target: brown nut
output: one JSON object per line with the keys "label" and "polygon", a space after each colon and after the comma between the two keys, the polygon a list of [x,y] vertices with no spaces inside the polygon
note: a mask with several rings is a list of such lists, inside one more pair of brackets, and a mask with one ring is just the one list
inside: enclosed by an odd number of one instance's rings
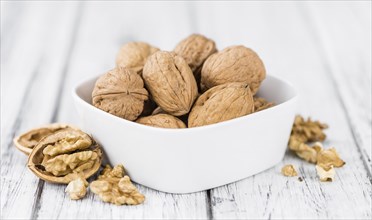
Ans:
{"label": "brown nut", "polygon": [[46,136],[62,130],[66,128],[72,128],[73,126],[65,124],[56,123],[52,124],[45,125],[41,127],[35,128],[20,135],[14,138],[13,141],[17,149],[28,155],[32,152],[32,150],[39,141]]}
{"label": "brown nut", "polygon": [[167,114],[160,113],[158,114],[140,118],[135,122],[142,124],[155,127],[168,128],[186,128],[186,125],[179,119],[171,115]]}
{"label": "brown nut", "polygon": [[190,110],[193,103],[197,96],[198,92],[196,81],[190,68],[182,57],[170,52],[160,51],[150,56],[143,69],[143,78],[148,89],[156,103],[166,112],[176,116],[187,114]]}
{"label": "brown nut", "polygon": [[93,91],[92,96],[93,105],[98,108],[109,113],[125,119],[133,121],[142,113],[144,106],[144,101],[148,99],[148,93],[144,86],[143,81],[140,76],[131,70],[126,68],[119,67],[112,70],[108,72],[99,78],[96,83]]}
{"label": "brown nut", "polygon": [[184,58],[187,63],[190,67],[194,74],[195,78],[200,79],[200,73],[202,65],[209,56],[217,51],[214,41],[203,36],[199,34],[193,34],[178,43],[174,50],[176,54]]}
{"label": "brown nut", "polygon": [[117,67],[126,67],[126,68],[134,70],[136,73],[141,74],[145,63],[148,57],[154,53],[159,50],[159,49],[148,44],[143,42],[129,42],[121,47],[117,55],[116,59],[116,63]]}
{"label": "brown nut", "polygon": [[252,94],[248,84],[244,83],[228,83],[211,88],[200,96],[195,103],[190,113],[188,121],[188,127],[194,127],[212,124],[236,118],[242,116],[247,115],[254,112],[254,103]]}
{"label": "brown nut", "polygon": [[261,111],[265,109],[269,108],[275,105],[273,102],[270,102],[263,98],[259,97],[254,97],[255,112]]}
{"label": "brown nut", "polygon": [[145,200],[145,195],[141,194],[126,174],[123,165],[118,165],[112,168],[108,165],[106,165],[98,179],[92,182],[90,186],[91,191],[95,194],[97,194],[102,201],[112,203],[116,205],[125,205],[123,204],[132,205],[137,205],[143,203]]}
{"label": "brown nut", "polygon": [[206,90],[215,86],[231,82],[242,82],[247,83],[250,87],[252,91],[253,95],[257,92],[261,82],[265,79],[266,73],[265,68],[263,63],[257,54],[252,50],[243,46],[232,46],[210,56],[205,62],[202,68],[201,75],[201,89]]}
{"label": "brown nut", "polygon": [[68,128],[64,129],[64,130],[57,132],[45,137],[37,144],[31,153],[28,160],[28,166],[31,171],[40,178],[49,182],[66,184],[80,176],[81,177],[86,179],[88,178],[98,171],[102,160],[102,152],[98,145],[96,145],[90,136],[79,130]]}

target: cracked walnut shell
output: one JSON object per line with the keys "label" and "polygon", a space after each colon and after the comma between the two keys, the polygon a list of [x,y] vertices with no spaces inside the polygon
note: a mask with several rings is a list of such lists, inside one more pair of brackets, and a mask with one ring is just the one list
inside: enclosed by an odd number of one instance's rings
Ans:
{"label": "cracked walnut shell", "polygon": [[117,55],[116,59],[116,63],[117,67],[125,67],[134,71],[139,74],[142,74],[142,71],[148,57],[159,50],[158,48],[154,47],[149,44],[142,42],[129,42],[121,47]]}
{"label": "cracked walnut shell", "polygon": [[263,63],[257,54],[252,50],[243,46],[232,46],[210,56],[205,62],[202,68],[201,75],[201,86],[202,90],[206,90],[215,86],[227,83],[234,82],[240,82],[247,83],[250,87],[252,91],[253,95],[257,92],[261,83],[266,77],[266,71]]}
{"label": "cracked walnut shell", "polygon": [[186,125],[179,119],[171,115],[167,114],[166,114],[161,113],[157,114],[145,117],[142,117],[136,120],[136,122],[141,124],[155,127],[168,128],[186,128]]}
{"label": "cracked walnut shell", "polygon": [[171,52],[160,51],[150,56],[143,69],[143,78],[148,89],[156,103],[167,113],[177,116],[186,115],[190,110],[192,105],[198,94],[197,84],[190,68],[183,58]]}
{"label": "cracked walnut shell", "polygon": [[108,72],[99,78],[96,82],[94,89],[92,93],[92,101],[94,106],[100,109],[109,113],[125,119],[133,121],[142,113],[144,106],[144,101],[148,99],[148,93],[144,86],[142,78],[137,74],[131,70],[126,68],[118,67]]}
{"label": "cracked walnut shell", "polygon": [[32,150],[39,141],[43,138],[49,135],[67,128],[72,128],[73,126],[65,124],[55,123],[54,124],[50,124],[37,128],[35,128],[24,133],[14,138],[13,142],[17,149],[28,155],[32,152]]}
{"label": "cracked walnut shell", "polygon": [[228,120],[247,115],[254,112],[254,103],[252,94],[250,89],[247,83],[235,83],[225,84],[213,87],[204,93],[198,98],[193,107],[191,111],[188,119],[188,123],[189,127],[194,127],[207,125],[216,123]]}
{"label": "cracked walnut shell", "polygon": [[91,191],[96,194],[105,202],[112,203],[118,205],[125,205],[123,204],[132,205],[137,205],[143,203],[145,199],[145,196],[141,194],[138,190],[132,183],[129,177],[125,173],[124,167],[121,165],[116,166],[112,169],[108,164],[106,166],[97,180],[93,181],[90,185]]}
{"label": "cracked walnut shell", "polygon": [[42,139],[35,147],[31,153],[28,160],[28,166],[31,171],[40,178],[48,182],[68,184],[71,181],[75,179],[79,176],[86,179],[88,178],[98,171],[102,160],[102,152],[98,145],[96,145],[90,136],[80,130],[69,128],[50,135]]}

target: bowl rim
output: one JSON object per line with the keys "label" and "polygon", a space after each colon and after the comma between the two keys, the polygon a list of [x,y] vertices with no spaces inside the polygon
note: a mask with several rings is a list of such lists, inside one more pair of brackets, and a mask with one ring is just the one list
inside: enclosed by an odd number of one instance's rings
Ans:
{"label": "bowl rim", "polygon": [[71,93],[75,103],[78,102],[85,106],[89,109],[91,109],[99,114],[103,114],[107,117],[111,118],[119,123],[123,123],[129,126],[136,127],[144,129],[149,129],[147,130],[155,132],[182,133],[193,132],[205,130],[215,129],[219,127],[228,125],[232,123],[235,123],[240,120],[245,120],[250,118],[259,117],[261,115],[279,108],[288,103],[293,102],[298,99],[299,94],[297,89],[292,83],[288,81],[272,75],[267,74],[266,77],[273,78],[279,81],[284,84],[291,89],[293,95],[285,101],[281,102],[281,103],[267,109],[257,112],[236,118],[221,122],[213,124],[197,127],[176,129],[155,127],[145,125],[137,123],[134,121],[127,120],[111,114],[100,109],[87,102],[83,98],[78,95],[78,90],[85,84],[91,81],[98,79],[99,75],[92,77],[87,77],[82,80],[78,81],[73,88]]}

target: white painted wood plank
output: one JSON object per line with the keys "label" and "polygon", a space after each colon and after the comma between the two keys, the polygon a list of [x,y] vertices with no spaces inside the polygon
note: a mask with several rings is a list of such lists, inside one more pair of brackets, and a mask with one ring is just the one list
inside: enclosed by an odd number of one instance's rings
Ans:
{"label": "white painted wood plank", "polygon": [[[51,4],[44,2],[37,3],[16,2],[1,5],[6,18],[8,10],[22,13],[12,13],[9,24],[14,29],[9,32],[2,32],[2,41],[7,44],[2,44],[1,69],[1,166],[1,219],[31,218],[35,206],[34,202],[39,190],[39,180],[26,168],[27,157],[13,147],[12,140],[14,136],[40,124],[48,123],[52,120],[60,81],[59,77],[63,68],[68,49],[70,31],[73,24],[75,3],[67,4],[74,7],[66,7],[60,4]],[[67,13],[73,17],[66,17]]]}
{"label": "white painted wood plank", "polygon": [[[71,90],[76,83],[86,78],[101,74],[114,67],[115,56],[122,43],[130,41],[145,41],[166,50],[171,50],[178,41],[189,34],[191,29],[188,19],[189,14],[185,7],[184,3],[130,3],[114,2],[107,3],[96,2],[92,3],[85,3],[86,8],[82,11],[82,19],[79,28],[74,51],[71,57],[63,91],[61,107],[58,116],[58,121],[76,124],[79,120],[71,98]],[[140,186],[140,190],[147,198],[143,205],[135,206],[117,206],[101,202],[98,197],[94,196],[90,193],[88,197],[80,201],[72,201],[63,195],[65,186],[45,184],[40,200],[40,209],[35,216],[41,219],[48,218],[71,219],[102,218],[127,219],[146,218],[150,219],[159,218],[173,219],[177,218],[192,219],[208,219],[208,209],[207,196],[205,192],[183,195],[167,194]]]}
{"label": "white painted wood plank", "polygon": [[[196,18],[199,22],[199,30],[217,41],[218,49],[234,44],[244,44],[254,49],[260,54],[266,65],[269,74],[280,76],[290,81],[297,86],[301,96],[299,113],[327,122],[330,126],[326,146],[335,146],[347,163],[345,167],[337,170],[337,179],[332,183],[322,183],[318,180],[314,166],[301,161],[289,153],[285,157],[284,161],[273,168],[255,176],[211,191],[212,211],[212,216],[217,219],[276,218],[367,218],[371,218],[371,184],[367,171],[349,128],[347,117],[338,97],[338,92],[335,88],[328,67],[333,63],[326,63],[317,38],[313,36],[313,30],[301,14],[305,12],[300,2],[299,7],[293,2],[279,3],[268,2],[260,3],[241,3],[229,4],[224,2],[213,4],[205,3],[194,3],[197,10]],[[299,167],[301,176],[305,178],[305,182],[300,182],[295,178],[283,177],[280,173],[280,168],[287,163],[291,163]],[[208,9],[216,17],[208,16],[203,12]],[[354,23],[343,23],[345,30]],[[368,72],[364,71],[363,75],[367,78]]]}
{"label": "white painted wood plank", "polygon": [[[369,169],[371,169],[372,139],[371,123],[372,119],[371,97],[372,93],[371,85],[371,65],[372,59],[371,55],[372,41],[371,30],[372,26],[371,11],[367,12],[363,11],[366,7],[371,9],[371,1],[355,3],[347,2],[342,4],[342,7],[335,8],[328,4],[322,7],[317,7],[313,4],[309,7],[311,18],[312,19],[316,36],[321,39],[321,51],[324,55],[324,60],[329,63],[330,73],[333,77],[335,85],[345,108],[348,119],[353,134]],[[364,16],[355,16],[360,13]],[[367,18],[361,19],[365,16]]]}

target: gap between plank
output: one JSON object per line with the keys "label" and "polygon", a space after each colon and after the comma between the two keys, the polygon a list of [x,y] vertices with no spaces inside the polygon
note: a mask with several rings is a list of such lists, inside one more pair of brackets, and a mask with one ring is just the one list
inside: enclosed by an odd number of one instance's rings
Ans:
{"label": "gap between plank", "polygon": [[319,42],[320,45],[319,54],[326,62],[322,62],[324,67],[330,74],[326,74],[329,78],[333,86],[334,86],[338,102],[339,102],[345,116],[348,126],[353,138],[353,141],[356,146],[358,152],[363,163],[364,169],[366,170],[370,183],[372,183],[372,176],[370,168],[369,170],[369,165],[367,161],[370,161],[369,157],[363,154],[364,150],[359,144],[356,138],[356,135],[352,128],[351,117],[347,114],[347,110],[343,99],[340,94],[340,88],[334,75],[334,70],[330,67],[329,62],[330,62],[329,58],[326,54],[327,54],[327,50],[321,38],[322,38],[321,34],[319,30],[319,23],[310,19],[312,18],[311,13],[308,12],[312,9],[306,9],[300,6],[299,8],[303,11],[303,16],[308,22],[310,24],[309,27],[312,31],[315,41]]}
{"label": "gap between plank", "polygon": [[[57,93],[55,106],[53,112],[50,122],[53,123],[57,121],[57,117],[58,117],[62,94],[64,89],[64,85],[68,70],[69,70],[70,62],[70,58],[74,50],[76,39],[78,34],[79,27],[81,23],[81,19],[83,10],[83,2],[81,2],[78,6],[76,14],[76,18],[74,19],[75,23],[72,28],[72,36],[70,41],[70,45],[67,52],[64,66],[62,70],[59,86]],[[45,184],[44,180],[39,179],[32,210],[30,219],[37,219],[38,217],[38,213],[41,207],[41,205],[40,201],[43,190]],[[26,95],[24,96],[27,96],[27,92]]]}

